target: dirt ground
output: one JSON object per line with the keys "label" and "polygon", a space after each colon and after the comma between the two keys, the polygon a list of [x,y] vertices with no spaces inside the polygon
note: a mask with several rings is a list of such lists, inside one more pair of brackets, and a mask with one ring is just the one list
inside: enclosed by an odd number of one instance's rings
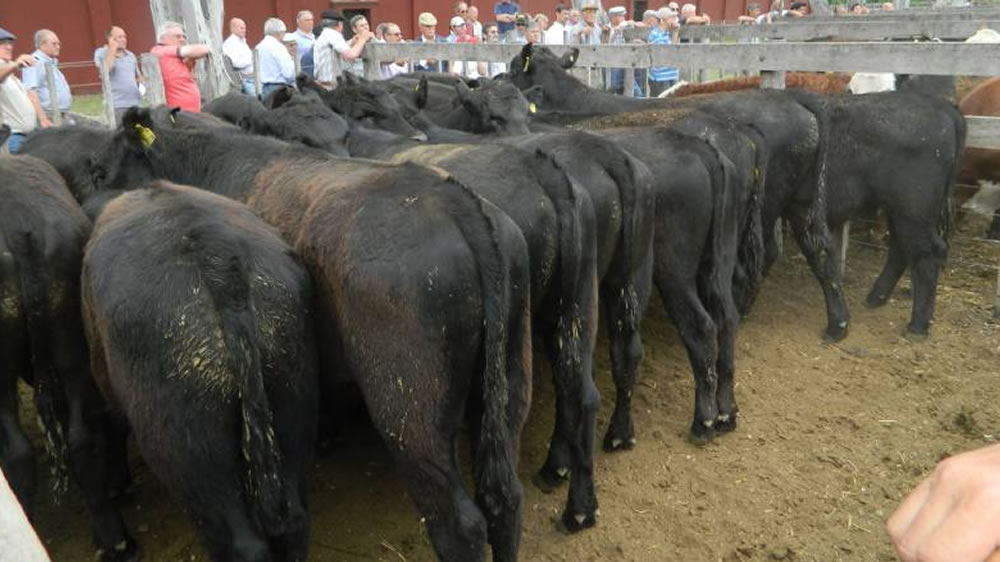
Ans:
{"label": "dirt ground", "polygon": [[[967,240],[983,232],[987,220],[975,216],[958,229],[952,256],[939,287],[936,321],[929,340],[915,344],[901,335],[910,310],[909,280],[904,278],[893,299],[882,309],[868,310],[861,304],[884,259],[884,252],[852,244],[845,283],[852,314],[851,334],[838,345],[823,345],[819,335],[825,320],[820,290],[789,239],[784,260],[775,266],[739,336],[736,391],[741,411],[738,431],[699,449],[684,440],[693,407],[693,385],[686,357],[673,328],[655,298],[643,324],[646,353],[635,403],[638,445],[630,452],[597,455],[595,472],[602,516],[597,527],[572,537],[559,534],[552,522],[563,505],[565,489],[546,496],[530,485],[529,475],[542,461],[553,415],[553,397],[547,371],[536,367],[535,399],[524,437],[521,473],[526,489],[521,555],[522,560],[746,561],[750,560],[859,561],[895,559],[883,528],[885,519],[907,490],[945,456],[995,441],[1000,433],[1000,323],[991,319],[999,246]],[[369,426],[350,427],[337,449],[319,461],[312,479],[312,559],[320,561],[432,561],[433,553],[415,511],[382,446]],[[187,520],[139,459],[135,460],[136,485],[124,515],[150,561],[205,560]],[[44,493],[37,527],[54,560],[92,560],[91,536],[79,497],[72,494],[57,508]],[[598,432],[602,436],[613,399],[605,342],[600,342],[597,376],[604,401]]]}

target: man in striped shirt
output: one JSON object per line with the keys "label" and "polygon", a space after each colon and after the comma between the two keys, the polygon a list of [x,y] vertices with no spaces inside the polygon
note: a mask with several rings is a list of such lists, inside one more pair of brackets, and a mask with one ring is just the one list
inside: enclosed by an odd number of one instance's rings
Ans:
{"label": "man in striped shirt", "polygon": [[[673,35],[679,28],[677,13],[668,8],[661,8],[657,13],[659,25],[652,27],[647,38],[649,44],[669,45],[673,43]],[[678,79],[678,69],[671,67],[655,67],[649,69],[649,97],[655,97],[675,84]]]}

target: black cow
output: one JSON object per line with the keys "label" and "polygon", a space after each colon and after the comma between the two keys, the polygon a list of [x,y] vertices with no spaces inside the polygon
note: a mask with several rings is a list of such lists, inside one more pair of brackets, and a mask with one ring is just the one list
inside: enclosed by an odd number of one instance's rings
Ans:
{"label": "black cow", "polygon": [[[515,560],[520,536],[521,487],[516,474],[520,435],[529,403],[531,366],[528,255],[521,233],[509,218],[446,173],[411,164],[395,165],[332,158],[320,152],[253,135],[221,136],[205,131],[156,128],[144,110],[132,110],[123,117],[124,126],[94,165],[92,177],[104,187],[114,188],[155,176],[206,187],[245,202],[262,218],[277,228],[305,261],[316,283],[318,340],[324,373],[358,384],[374,423],[397,462],[441,560],[481,560],[488,539],[495,560]],[[463,417],[474,425],[475,501],[465,491],[455,449]]]}
{"label": "black cow", "polygon": [[426,135],[409,124],[402,116],[399,105],[393,97],[381,86],[375,83],[353,77],[350,72],[338,78],[338,84],[345,84],[354,86],[350,88],[339,87],[329,92],[304,75],[299,75],[296,81],[300,90],[316,92],[326,105],[349,121],[353,120],[368,123],[376,127],[418,140],[426,140]]}
{"label": "black cow", "polygon": [[306,508],[306,476],[312,461],[317,420],[316,353],[310,316],[312,292],[306,269],[276,233],[242,204],[201,190],[159,182],[115,198],[101,212],[83,258],[82,286],[84,321],[89,339],[94,378],[113,407],[126,417],[148,466],[192,517],[209,554],[215,560],[306,560],[309,518]]}
{"label": "black cow", "polygon": [[[837,256],[826,222],[824,173],[822,167],[825,161],[826,113],[821,103],[812,98],[798,96],[792,91],[757,90],[681,99],[633,99],[589,88],[565,71],[576,62],[579,50],[571,49],[559,58],[547,48],[528,45],[510,63],[509,79],[522,90],[539,86],[543,92],[538,114],[570,121],[630,111],[694,107],[752,126],[764,137],[769,152],[761,228],[766,233],[772,232],[776,219],[783,217],[789,221],[797,240],[824,292],[828,320],[825,337],[832,340],[842,339],[848,332],[848,312],[841,285]],[[777,259],[776,242],[768,235],[765,262],[765,269]]]}
{"label": "black cow", "polygon": [[318,97],[295,94],[283,98],[281,104],[269,110],[253,97],[231,92],[206,104],[204,111],[237,125],[250,132],[273,137],[326,151],[339,156],[348,156],[345,144],[348,127],[344,119],[329,109]]}
{"label": "black cow", "polygon": [[57,127],[36,130],[25,139],[19,154],[37,157],[47,162],[55,168],[63,178],[75,198],[82,202],[92,192],[92,185],[83,163],[87,155],[98,149],[111,139],[113,134],[111,130],[81,125],[65,125]]}
{"label": "black cow", "polygon": [[840,233],[844,221],[863,216],[873,216],[875,209],[883,209],[888,219],[890,238],[887,262],[866,299],[868,306],[879,306],[885,303],[905,269],[910,268],[913,290],[913,306],[906,332],[917,337],[927,336],[933,316],[938,274],[946,259],[953,215],[952,194],[966,135],[965,119],[951,102],[914,93],[887,92],[863,95],[837,95],[824,98],[830,109],[830,149],[827,158],[828,187],[827,218],[832,232]]}
{"label": "black cow", "polygon": [[382,83],[408,113],[413,114],[420,110],[432,121],[442,127],[480,134],[516,135],[529,133],[528,122],[534,105],[509,81],[485,80],[471,88],[460,79],[451,87],[428,81],[425,77],[417,79],[395,77]]}
{"label": "black cow", "polygon": [[350,138],[350,147],[356,156],[375,157],[400,162],[415,162],[442,168],[507,213],[520,228],[527,243],[531,268],[531,306],[534,313],[534,332],[544,343],[551,362],[557,394],[555,430],[549,460],[541,472],[557,482],[568,473],[570,480],[569,496],[561,522],[566,530],[575,531],[595,525],[597,505],[593,480],[594,427],[601,398],[593,381],[592,367],[597,325],[596,225],[590,198],[567,175],[564,169],[541,151],[524,151],[512,146],[496,144],[458,145],[389,142],[382,151],[374,136],[364,137],[356,133]]}
{"label": "black cow", "polygon": [[0,155],[0,210],[0,384],[0,464],[21,504],[31,515],[35,485],[33,448],[18,424],[18,378],[34,386],[35,406],[43,427],[57,477],[53,487],[60,491],[65,483],[66,469],[82,490],[86,507],[94,525],[100,560],[132,560],[138,552],[109,496],[125,477],[120,464],[112,464],[106,409],[89,371],[87,347],[80,315],[80,271],[84,245],[92,227],[55,169],[36,157]]}
{"label": "black cow", "polygon": [[[753,212],[753,192],[739,182],[733,163],[714,143],[661,126],[604,130],[602,134],[616,142],[648,166],[653,177],[653,193],[656,199],[653,250],[653,280],[687,350],[695,381],[695,409],[689,435],[695,443],[706,443],[715,433],[735,430],[738,409],[733,392],[735,340],[739,317],[732,285],[739,255],[754,253],[746,247],[762,247],[761,235],[743,236],[747,211]],[[632,430],[631,416],[627,402],[616,408],[614,424]],[[633,380],[617,388],[619,396],[631,395]]]}

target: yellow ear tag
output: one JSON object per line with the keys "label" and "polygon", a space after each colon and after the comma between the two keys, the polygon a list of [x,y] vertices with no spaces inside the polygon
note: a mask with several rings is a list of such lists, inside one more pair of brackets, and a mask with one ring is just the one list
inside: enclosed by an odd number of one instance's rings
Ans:
{"label": "yellow ear tag", "polygon": [[140,124],[135,124],[134,127],[138,133],[143,147],[147,149],[152,146],[156,139],[155,133],[150,129]]}
{"label": "yellow ear tag", "polygon": [[537,112],[537,107],[535,103],[530,101],[529,106],[529,112],[533,114]]}
{"label": "yellow ear tag", "polygon": [[531,61],[531,57],[526,57],[524,66],[522,72],[527,73],[529,69]]}

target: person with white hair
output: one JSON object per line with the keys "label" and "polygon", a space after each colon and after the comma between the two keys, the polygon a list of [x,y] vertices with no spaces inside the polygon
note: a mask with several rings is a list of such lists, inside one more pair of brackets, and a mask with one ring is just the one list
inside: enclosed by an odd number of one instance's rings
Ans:
{"label": "person with white hair", "polygon": [[200,112],[201,104],[201,97],[199,88],[192,71],[198,59],[209,56],[211,50],[208,45],[200,44],[187,45],[185,30],[181,24],[169,20],[160,25],[157,31],[158,44],[151,49],[150,53],[157,56],[160,63],[162,79],[168,107],[178,107],[186,111]]}
{"label": "person with white hair", "polygon": [[228,58],[233,70],[239,75],[242,93],[254,96],[253,59],[252,52],[246,41],[246,25],[243,19],[235,17],[229,21],[230,34],[224,41],[222,47],[223,55]]}
{"label": "person with white hair", "polygon": [[697,7],[693,4],[687,3],[681,6],[679,21],[680,25],[707,25],[711,23],[711,17],[707,14],[697,15]]}
{"label": "person with white hair", "polygon": [[[38,63],[22,70],[22,81],[33,104],[37,103],[37,107],[43,109],[44,115],[40,114],[42,127],[47,127],[53,119],[55,112],[60,112],[64,118],[69,110],[72,103],[72,96],[67,79],[58,67],[58,58],[61,48],[61,43],[58,37],[53,31],[46,29],[40,29],[34,33],[34,45],[36,49],[32,55]],[[46,67],[53,69],[55,93],[50,92],[46,76]]]}
{"label": "person with white hair", "polygon": [[313,68],[312,59],[312,50],[315,39],[313,32],[315,20],[312,12],[308,10],[301,10],[296,16],[296,29],[293,35],[295,39],[297,47],[297,55],[301,65],[301,71],[312,77]]}
{"label": "person with white hair", "polygon": [[264,26],[264,38],[254,47],[259,56],[259,74],[261,85],[261,95],[265,97],[276,90],[295,82],[295,63],[291,55],[283,42],[287,29],[285,24],[281,19],[272,17],[266,20]]}

